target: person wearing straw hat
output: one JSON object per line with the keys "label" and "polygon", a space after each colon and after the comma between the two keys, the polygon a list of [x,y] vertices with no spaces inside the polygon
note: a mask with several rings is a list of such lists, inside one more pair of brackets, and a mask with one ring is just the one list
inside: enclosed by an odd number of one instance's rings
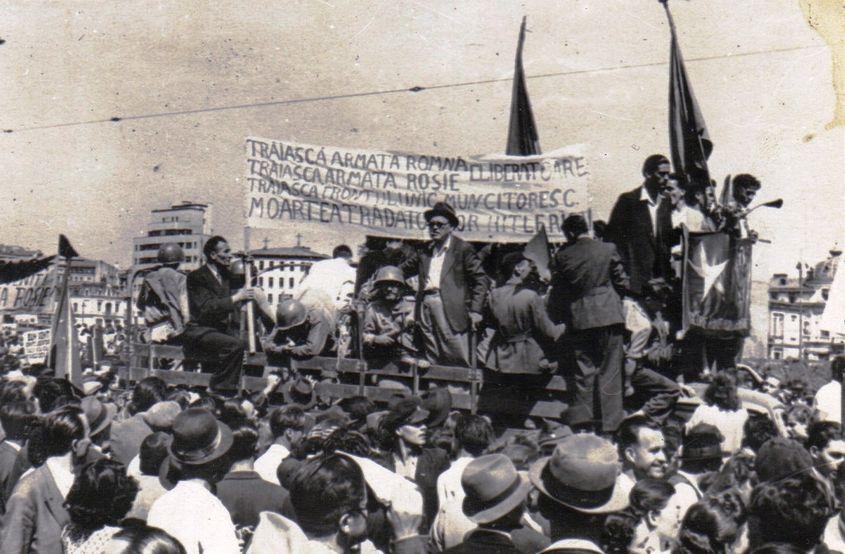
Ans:
{"label": "person wearing straw hat", "polygon": [[[212,487],[224,475],[226,455],[234,442],[232,432],[228,426],[216,420],[210,412],[201,408],[190,408],[178,414],[173,423],[173,438],[168,447],[169,456],[162,465],[160,476],[166,488],[172,489],[156,500],[150,509],[147,521],[149,525],[160,528],[180,541],[188,554],[211,553],[229,554],[240,550],[235,528],[228,510],[211,491]],[[171,479],[179,480],[173,486]]]}
{"label": "person wearing straw hat", "polygon": [[449,554],[473,554],[477,552],[495,552],[501,554],[519,554],[523,552],[536,552],[548,544],[548,540],[535,531],[536,539],[533,544],[524,544],[518,547],[512,535],[514,531],[521,528],[528,494],[531,490],[531,484],[526,476],[518,472],[511,461],[504,454],[492,454],[479,457],[470,462],[464,470],[460,481],[466,495],[462,504],[463,510],[468,519],[479,526],[466,534],[462,543],[443,551]]}
{"label": "person wearing straw hat", "polygon": [[444,202],[436,202],[432,208],[424,212],[431,242],[420,251],[406,259],[400,267],[406,277],[418,276],[415,317],[425,357],[432,363],[440,363],[448,365],[468,365],[469,359],[468,332],[481,323],[483,303],[488,286],[488,279],[482,267],[481,261],[471,245],[451,233],[459,227],[459,219],[453,207]]}
{"label": "person wearing straw hat", "polygon": [[609,441],[592,434],[576,434],[560,439],[551,456],[540,458],[531,468],[529,474],[530,482],[541,492],[538,506],[541,516],[549,522],[550,533],[553,544],[542,552],[603,552],[599,546],[604,522],[608,514],[621,511],[628,507],[628,497],[633,483],[622,474],[616,447]]}

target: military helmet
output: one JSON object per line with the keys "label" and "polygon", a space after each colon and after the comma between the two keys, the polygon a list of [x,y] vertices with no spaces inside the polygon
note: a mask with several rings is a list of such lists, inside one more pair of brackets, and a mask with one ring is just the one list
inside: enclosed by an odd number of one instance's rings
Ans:
{"label": "military helmet", "polygon": [[374,283],[375,285],[393,283],[405,286],[405,282],[403,272],[398,267],[389,265],[383,267],[378,270]]}
{"label": "military helmet", "polygon": [[245,264],[242,259],[238,258],[232,262],[229,268],[229,272],[232,276],[241,277],[245,277]]}
{"label": "military helmet", "polygon": [[184,261],[184,254],[182,249],[179,244],[173,242],[169,242],[161,245],[158,251],[157,256],[158,262],[163,264],[180,263]]}
{"label": "military helmet", "polygon": [[292,299],[286,299],[279,303],[276,310],[276,327],[281,330],[290,329],[304,323],[307,317],[307,311],[305,307],[300,301]]}

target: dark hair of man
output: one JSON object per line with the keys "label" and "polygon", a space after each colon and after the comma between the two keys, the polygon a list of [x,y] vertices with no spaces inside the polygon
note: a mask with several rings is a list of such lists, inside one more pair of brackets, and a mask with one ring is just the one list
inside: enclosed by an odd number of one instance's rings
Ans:
{"label": "dark hair of man", "polygon": [[322,449],[326,455],[331,454],[339,451],[363,457],[369,457],[373,454],[369,441],[362,433],[346,427],[340,427],[332,432],[323,442]]}
{"label": "dark hair of man", "polygon": [[246,418],[247,416],[243,406],[243,399],[237,396],[236,398],[226,399],[222,404],[219,418],[222,422],[231,427],[234,425],[239,424],[241,420]]}
{"label": "dark hair of man", "polygon": [[843,375],[845,372],[845,356],[839,356],[835,357],[831,363],[831,378],[841,383],[843,379]]}
{"label": "dark hair of man", "polygon": [[729,545],[735,541],[740,526],[722,507],[714,498],[706,497],[689,508],[682,522],[678,536],[677,550],[673,551],[682,554],[719,553],[727,553]]}
{"label": "dark hair of man", "polygon": [[736,383],[732,376],[725,372],[721,372],[716,374],[711,382],[705,391],[704,398],[706,405],[715,406],[722,410],[731,411],[738,410],[741,406],[737,394]]}
{"label": "dark hair of man", "polygon": [[833,512],[833,505],[826,486],[821,480],[808,473],[800,473],[774,482],[761,483],[752,492],[749,509],[749,537],[752,547],[772,542],[780,542],[789,543],[809,550],[819,543],[826,524]]}
{"label": "dark hair of man", "polygon": [[154,476],[159,474],[159,470],[163,461],[168,455],[168,445],[170,441],[170,436],[163,432],[155,432],[145,437],[141,444],[139,452],[140,468],[142,474]]}
{"label": "dark hair of man", "polygon": [[84,414],[79,407],[66,406],[42,416],[38,423],[32,430],[30,434],[30,451],[37,449],[44,459],[53,456],[60,456],[70,452],[74,441],[83,439],[85,435],[85,429]]}
{"label": "dark hair of man", "polygon": [[734,189],[745,188],[755,189],[756,190],[761,188],[761,184],[759,180],[752,175],[748,174],[737,174],[733,179],[733,183]]}
{"label": "dark hair of man", "polygon": [[33,389],[33,394],[38,400],[42,413],[53,411],[56,407],[55,403],[58,398],[64,396],[74,396],[75,394],[69,381],[62,379],[49,378],[45,379],[39,379],[36,383]]}
{"label": "dark hair of man", "polygon": [[359,510],[366,493],[364,478],[360,468],[350,459],[337,455],[332,455],[325,457],[317,457],[305,462],[295,475],[290,485],[290,499],[296,514],[299,525],[306,533],[320,537],[330,535],[338,531],[339,520],[345,514]]}
{"label": "dark hair of man", "polygon": [[339,401],[338,405],[343,411],[349,415],[352,420],[357,422],[364,421],[369,414],[376,411],[376,406],[371,400],[363,396],[352,396],[354,397],[345,398]]}
{"label": "dark hair of man", "polygon": [[258,432],[255,424],[243,417],[241,420],[228,423],[232,431],[233,437],[233,443],[229,451],[229,460],[232,462],[254,459],[257,450],[258,436]]}
{"label": "dark hair of man", "polygon": [[306,417],[302,407],[291,405],[278,408],[271,413],[269,423],[271,431],[275,439],[281,437],[287,429],[300,430],[304,429]]}
{"label": "dark hair of man", "polygon": [[26,400],[17,400],[0,405],[0,423],[6,435],[6,439],[20,441],[26,440],[30,428],[37,418],[36,413],[36,407],[33,401]]}
{"label": "dark hair of man", "polygon": [[843,463],[838,465],[836,471],[833,473],[832,480],[834,492],[840,506],[845,505],[845,463]]}
{"label": "dark hair of man", "polygon": [[607,231],[608,225],[606,221],[602,220],[594,220],[593,223],[593,232],[596,239],[603,241],[608,241],[609,237]]}
{"label": "dark hair of man", "polygon": [[642,428],[646,428],[659,430],[659,427],[650,419],[643,415],[634,415],[624,420],[617,431],[616,439],[620,453],[624,460],[624,453],[625,449],[631,446],[637,445],[639,441],[639,433]]}
{"label": "dark hair of man", "polygon": [[702,479],[701,488],[710,496],[727,491],[738,490],[750,481],[755,476],[754,471],[754,457],[743,453],[738,453],[729,458],[719,470],[706,477],[710,478],[709,482],[705,487],[702,482],[706,479]]}
{"label": "dark hair of man", "polygon": [[768,415],[751,412],[743,427],[743,439],[742,444],[756,453],[763,444],[770,439],[778,435],[777,429],[774,423]]}
{"label": "dark hair of man", "polygon": [[352,259],[353,255],[351,248],[345,244],[341,244],[334,248],[332,254],[332,258],[339,258]]}
{"label": "dark hair of man", "polygon": [[562,225],[562,229],[568,236],[577,237],[588,232],[588,226],[585,218],[579,214],[572,214],[566,217]]}
{"label": "dark hair of man", "polygon": [[215,235],[208,239],[205,243],[203,247],[203,254],[208,262],[212,261],[211,260],[211,255],[216,252],[217,248],[220,243],[227,242],[225,238],[221,236]]}
{"label": "dark hair of man", "polygon": [[597,544],[601,543],[605,521],[608,514],[590,514],[578,511],[563,505],[541,494],[537,504],[538,509],[542,516],[550,522],[550,537],[552,541],[568,538],[583,539],[592,541]]}
{"label": "dark hair of man", "polygon": [[66,506],[72,522],[83,529],[95,530],[107,525],[117,526],[130,510],[139,489],[136,481],[127,475],[125,466],[121,463],[107,458],[102,458],[87,465],[76,478],[66,498]]}
{"label": "dark hair of man", "polygon": [[631,543],[634,538],[639,519],[629,510],[624,511],[610,514],[606,518],[604,526],[601,545],[604,552],[608,554],[628,554]]}
{"label": "dark hair of man", "polygon": [[660,154],[653,154],[646,158],[643,164],[642,168],[642,172],[643,176],[647,176],[653,173],[657,170],[660,165],[668,164],[671,162],[664,155]]}
{"label": "dark hair of man", "polygon": [[659,512],[665,508],[668,504],[669,499],[675,494],[675,487],[666,480],[649,478],[645,478],[637,481],[629,494],[630,506],[634,513],[640,518],[644,518],[648,513],[655,512]]}
{"label": "dark hair of man", "polygon": [[167,388],[165,383],[161,378],[152,376],[143,379],[137,383],[133,389],[131,406],[130,411],[135,414],[147,411],[148,409],[165,398]]}
{"label": "dark hair of man", "polygon": [[459,445],[470,454],[475,457],[481,456],[489,447],[495,439],[495,434],[491,424],[488,420],[481,416],[472,414],[462,414],[458,420],[455,429],[455,437]]}
{"label": "dark hair of man", "polygon": [[806,554],[807,550],[787,543],[768,543],[748,551],[751,554]]}
{"label": "dark hair of man", "polygon": [[839,423],[830,421],[816,421],[811,423],[807,431],[808,435],[804,445],[808,450],[813,447],[823,451],[827,447],[831,440],[842,439],[842,433],[841,426]]}
{"label": "dark hair of man", "polygon": [[186,554],[186,550],[179,541],[161,529],[144,525],[131,525],[124,528],[115,534],[113,538],[121,540],[128,543],[122,554]]}

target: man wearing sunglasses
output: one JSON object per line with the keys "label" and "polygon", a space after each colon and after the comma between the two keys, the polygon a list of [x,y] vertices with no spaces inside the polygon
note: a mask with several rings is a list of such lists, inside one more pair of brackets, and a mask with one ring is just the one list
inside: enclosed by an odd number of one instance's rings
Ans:
{"label": "man wearing sunglasses", "polygon": [[401,267],[406,277],[418,276],[415,316],[424,354],[428,362],[449,365],[468,365],[469,355],[467,333],[482,320],[481,314],[488,281],[473,247],[451,233],[459,226],[459,220],[453,208],[445,202],[439,202],[424,213],[431,243],[405,261]]}

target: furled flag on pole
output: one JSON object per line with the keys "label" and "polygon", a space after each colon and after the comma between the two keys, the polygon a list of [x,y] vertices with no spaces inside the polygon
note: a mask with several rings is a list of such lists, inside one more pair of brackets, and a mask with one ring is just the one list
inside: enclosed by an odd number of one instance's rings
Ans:
{"label": "furled flag on pole", "polygon": [[534,263],[541,278],[546,281],[550,280],[550,248],[547,234],[544,225],[540,224],[539,230],[526,244],[523,250],[523,256]]}
{"label": "furled flag on pole", "polygon": [[733,237],[726,233],[690,233],[685,231],[682,296],[684,329],[696,328],[712,335],[726,334],[747,336],[750,332],[751,278],[752,240]]}
{"label": "furled flag on pole", "polygon": [[48,268],[55,256],[48,256],[34,259],[12,262],[0,262],[0,284],[7,284],[24,279],[41,271]]}
{"label": "furled flag on pole", "polygon": [[537,155],[541,153],[538,135],[525,81],[525,77],[522,59],[522,53],[526,30],[526,17],[522,18],[516,54],[509,128],[506,151],[507,156],[528,156]]}
{"label": "furled flag on pole", "polygon": [[709,184],[710,179],[707,162],[713,146],[709,138],[705,123],[688,79],[681,52],[678,44],[674,22],[668,6],[668,0],[661,0],[668,18],[671,34],[669,105],[670,148],[673,166],[675,171],[680,177],[682,185],[694,182]]}
{"label": "furled flag on pole", "polygon": [[70,301],[68,284],[72,259],[79,256],[68,240],[64,235],[60,235],[59,244],[59,256],[63,257],[64,267],[61,284],[57,292],[56,302],[51,331],[51,364],[55,371],[55,377],[68,379],[74,385],[81,386],[80,348],[74,322],[74,316]]}

